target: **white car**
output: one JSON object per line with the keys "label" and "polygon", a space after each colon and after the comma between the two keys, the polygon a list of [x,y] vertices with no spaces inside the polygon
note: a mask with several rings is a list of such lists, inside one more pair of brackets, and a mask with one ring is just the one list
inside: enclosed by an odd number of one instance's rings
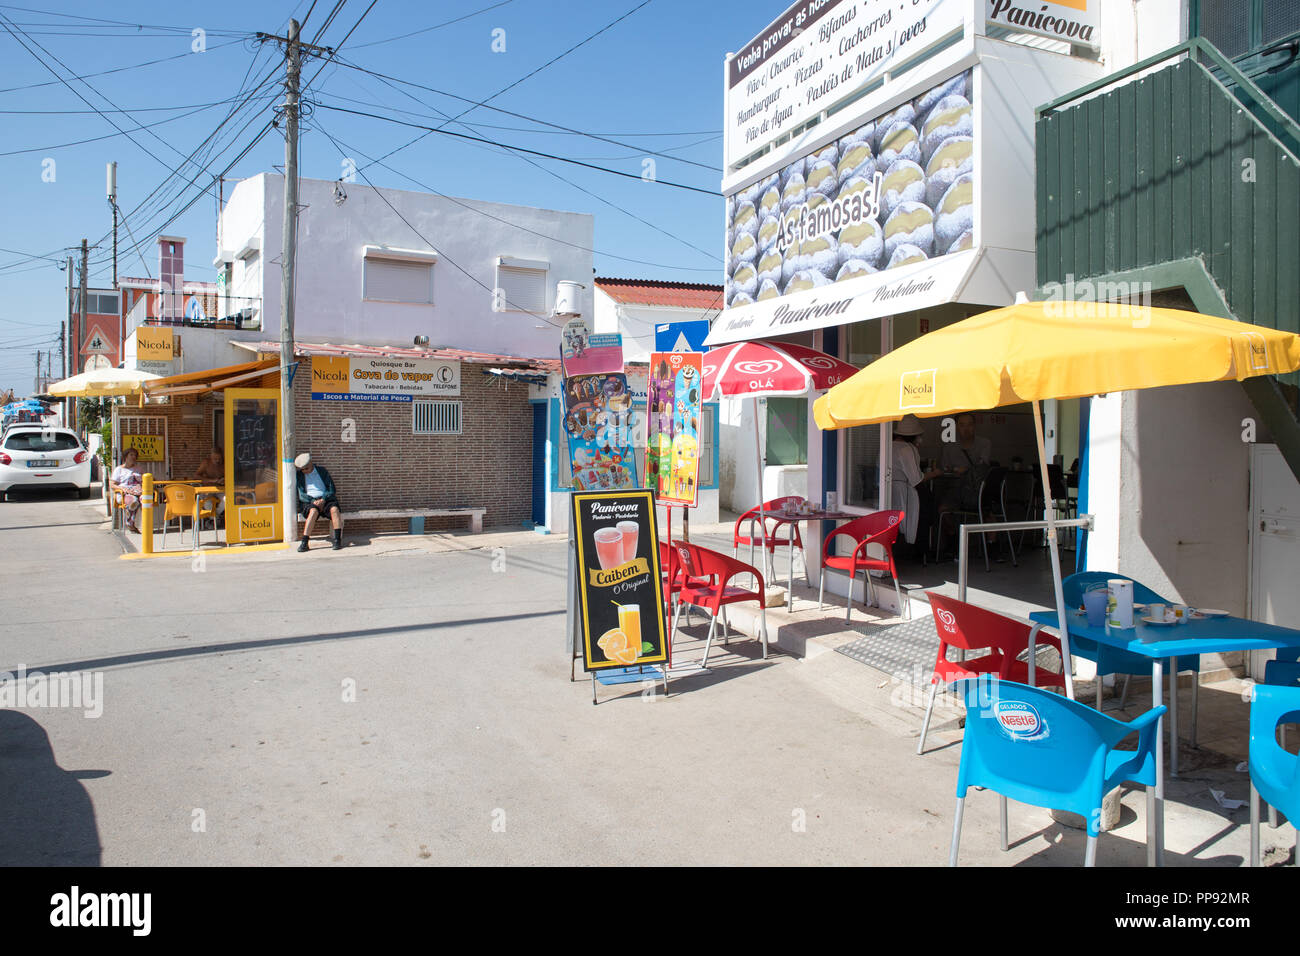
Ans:
{"label": "white car", "polygon": [[10,428],[0,442],[0,499],[5,499],[13,490],[41,488],[76,490],[80,498],[88,498],[90,494],[91,470],[90,455],[73,431],[59,427],[28,427]]}

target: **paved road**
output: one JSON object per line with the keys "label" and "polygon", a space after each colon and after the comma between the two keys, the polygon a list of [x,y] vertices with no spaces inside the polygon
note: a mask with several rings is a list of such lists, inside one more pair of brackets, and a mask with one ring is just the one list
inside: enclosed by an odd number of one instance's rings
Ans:
{"label": "paved road", "polygon": [[[717,863],[724,864],[944,863],[958,747],[914,757],[914,715],[879,707],[878,675],[838,654],[759,661],[755,642],[734,642],[711,675],[676,681],[671,698],[643,697],[640,687],[606,688],[593,708],[587,682],[570,683],[563,647],[564,545],[522,533],[505,552],[350,549],[208,557],[197,569],[188,558],[120,561],[121,546],[90,505],[49,496],[0,504],[0,567],[7,604],[0,629],[0,670],[33,669],[102,677],[102,715],[40,707],[0,710],[0,863],[213,864]],[[1053,825],[1042,810],[1012,807],[1012,832],[1025,838],[1007,855],[996,851],[996,798],[981,793],[968,804],[965,862],[1075,864],[1083,857],[1080,836]],[[1102,862],[1143,862],[1140,826],[1103,842]]]}

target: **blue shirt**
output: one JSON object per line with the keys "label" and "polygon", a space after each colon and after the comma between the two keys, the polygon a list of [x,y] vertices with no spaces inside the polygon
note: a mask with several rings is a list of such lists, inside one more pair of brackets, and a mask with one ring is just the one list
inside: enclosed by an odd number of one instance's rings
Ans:
{"label": "blue shirt", "polygon": [[312,500],[320,499],[326,497],[326,489],[319,472],[318,468],[313,468],[311,472],[304,474],[305,486],[308,497]]}

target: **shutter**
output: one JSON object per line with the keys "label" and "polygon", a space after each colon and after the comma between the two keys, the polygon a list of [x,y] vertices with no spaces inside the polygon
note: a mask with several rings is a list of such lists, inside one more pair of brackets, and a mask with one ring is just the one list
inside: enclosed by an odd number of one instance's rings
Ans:
{"label": "shutter", "polygon": [[546,312],[547,294],[546,281],[547,271],[502,265],[497,266],[497,288],[501,290],[501,311],[523,311],[537,314]]}
{"label": "shutter", "polygon": [[422,304],[432,304],[432,267],[429,263],[413,262],[367,257],[365,261],[364,294],[365,299]]}

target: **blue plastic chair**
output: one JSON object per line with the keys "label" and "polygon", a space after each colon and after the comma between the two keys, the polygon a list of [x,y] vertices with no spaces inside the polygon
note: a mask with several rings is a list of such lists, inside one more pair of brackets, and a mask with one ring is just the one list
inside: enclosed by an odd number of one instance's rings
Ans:
{"label": "blue plastic chair", "polygon": [[[1300,653],[1300,648],[1280,648],[1278,652],[1278,658],[1266,663],[1264,678],[1264,683],[1272,686],[1293,687],[1300,686],[1300,663],[1295,659]],[[1279,825],[1276,806],[1269,804],[1269,826],[1275,830]],[[1280,745],[1283,750],[1287,750],[1287,728],[1284,723],[1279,730]]]}
{"label": "blue plastic chair", "polygon": [[[1071,636],[1070,649],[1072,654],[1094,662],[1098,676],[1096,709],[1100,711],[1102,707],[1102,676],[1121,674],[1126,676],[1119,708],[1125,708],[1129,686],[1131,676],[1152,676],[1152,659],[1082,638]],[[1184,655],[1179,657],[1171,671],[1171,684],[1175,690],[1171,695],[1170,702],[1173,739],[1177,739],[1177,706],[1176,697],[1177,675],[1189,671],[1197,675],[1192,686],[1192,722],[1189,740],[1192,746],[1196,746],[1199,697],[1200,655]],[[1063,580],[1063,595],[1067,607],[1076,607],[1082,604],[1083,594],[1099,585],[1105,587],[1107,580],[1126,576],[1114,572],[1088,571],[1071,575]],[[1175,603],[1134,580],[1134,601],[1141,603]]]}
{"label": "blue plastic chair", "polygon": [[[1300,722],[1300,687],[1261,685],[1254,686],[1250,716],[1249,768],[1251,780],[1250,843],[1251,867],[1260,866],[1260,797],[1272,807],[1279,809],[1293,822],[1300,818],[1300,757],[1290,753],[1276,742],[1276,731],[1279,724]],[[1300,834],[1296,843],[1297,860],[1300,860]]]}
{"label": "blue plastic chair", "polygon": [[[1041,807],[1071,811],[1087,820],[1086,866],[1094,866],[1102,802],[1106,793],[1125,780],[1153,787],[1156,782],[1157,721],[1167,708],[1159,705],[1128,724],[1045,690],[986,676],[961,681],[966,707],[966,723],[957,784],[957,802],[949,864],[956,867],[965,796],[970,786],[987,788],[1000,794],[1001,850],[1008,849],[1007,798]],[[1137,731],[1138,743],[1136,751],[1118,751],[1115,746]],[[1148,818],[1148,842],[1153,838],[1154,815]]]}

